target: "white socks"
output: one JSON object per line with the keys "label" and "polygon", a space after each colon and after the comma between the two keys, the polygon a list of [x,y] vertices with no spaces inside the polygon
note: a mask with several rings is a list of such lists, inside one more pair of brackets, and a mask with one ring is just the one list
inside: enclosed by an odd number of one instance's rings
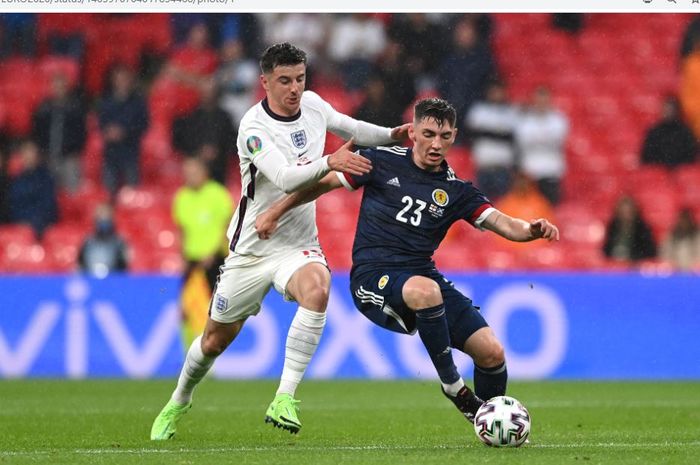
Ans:
{"label": "white socks", "polygon": [[326,322],[326,314],[312,311],[300,306],[291,324],[286,342],[285,361],[280,383],[277,394],[285,393],[293,396],[318,345]]}
{"label": "white socks", "polygon": [[201,349],[201,344],[202,334],[194,340],[187,353],[185,361],[178,380],[177,386],[171,397],[173,400],[182,405],[191,402],[193,391],[195,387],[207,373],[214,363],[215,357],[209,357],[204,355]]}
{"label": "white socks", "polygon": [[444,391],[449,395],[453,397],[455,397],[460,390],[465,386],[465,384],[462,378],[458,378],[460,379],[454,383],[450,384],[441,383]]}

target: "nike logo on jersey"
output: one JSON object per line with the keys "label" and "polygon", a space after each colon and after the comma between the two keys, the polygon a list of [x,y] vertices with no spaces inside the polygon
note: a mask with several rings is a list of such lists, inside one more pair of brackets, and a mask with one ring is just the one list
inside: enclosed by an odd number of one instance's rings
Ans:
{"label": "nike logo on jersey", "polygon": [[385,184],[391,185],[397,187],[401,187],[398,177],[395,177],[391,179]]}

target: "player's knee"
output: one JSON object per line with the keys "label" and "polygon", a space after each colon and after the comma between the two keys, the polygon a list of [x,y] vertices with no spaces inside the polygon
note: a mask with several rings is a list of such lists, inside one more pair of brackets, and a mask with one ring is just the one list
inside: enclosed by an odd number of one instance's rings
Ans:
{"label": "player's knee", "polygon": [[497,339],[492,339],[480,350],[477,357],[475,357],[475,362],[478,366],[486,368],[495,367],[502,364],[505,360],[505,353],[502,345]]}
{"label": "player's knee", "polygon": [[228,341],[223,338],[219,337],[215,334],[206,334],[202,337],[201,346],[202,352],[205,356],[210,357],[217,357],[224,352],[228,345]]}
{"label": "player's knee", "polygon": [[324,312],[327,306],[329,297],[329,289],[327,286],[319,285],[314,285],[306,289],[303,296],[299,299],[299,303],[306,308],[315,311]]}
{"label": "player's knee", "polygon": [[434,280],[420,276],[414,276],[407,281],[404,285],[402,292],[404,300],[410,309],[417,310],[436,306],[442,304],[442,294],[439,286]]}

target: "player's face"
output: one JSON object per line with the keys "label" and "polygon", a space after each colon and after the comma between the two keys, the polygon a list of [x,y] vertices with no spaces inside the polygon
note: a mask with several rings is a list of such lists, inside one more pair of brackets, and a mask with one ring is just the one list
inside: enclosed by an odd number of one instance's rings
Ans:
{"label": "player's face", "polygon": [[278,66],[274,68],[272,72],[261,75],[261,82],[265,90],[270,108],[273,112],[282,116],[292,116],[299,112],[301,97],[305,87],[306,67],[303,63],[290,66]]}
{"label": "player's face", "polygon": [[409,128],[409,136],[414,144],[413,152],[414,156],[414,162],[421,168],[430,171],[437,171],[455,140],[457,129],[452,127],[446,120],[443,125],[439,125],[435,119],[429,117],[418,121],[414,121],[413,125]]}

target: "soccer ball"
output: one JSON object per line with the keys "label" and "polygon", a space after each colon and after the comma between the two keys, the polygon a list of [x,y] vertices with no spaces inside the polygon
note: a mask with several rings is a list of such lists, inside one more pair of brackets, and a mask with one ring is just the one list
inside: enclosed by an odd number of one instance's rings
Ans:
{"label": "soccer ball", "polygon": [[529,412],[517,399],[506,396],[497,396],[487,401],[480,407],[475,416],[474,426],[476,434],[480,441],[489,446],[500,447],[518,447],[526,441],[529,435],[531,425]]}

